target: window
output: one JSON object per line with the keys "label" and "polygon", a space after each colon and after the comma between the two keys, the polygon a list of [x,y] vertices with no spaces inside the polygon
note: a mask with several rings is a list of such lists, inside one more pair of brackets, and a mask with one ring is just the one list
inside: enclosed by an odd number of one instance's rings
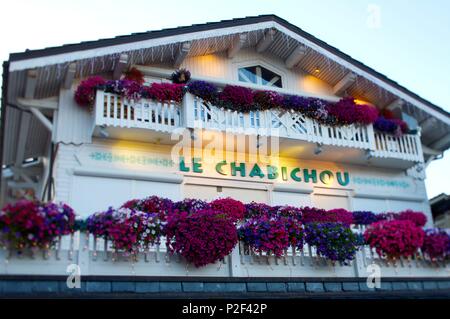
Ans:
{"label": "window", "polygon": [[258,85],[273,86],[281,88],[282,86],[282,80],[281,76],[259,65],[255,66],[240,68],[238,71],[238,77],[239,81],[256,84]]}

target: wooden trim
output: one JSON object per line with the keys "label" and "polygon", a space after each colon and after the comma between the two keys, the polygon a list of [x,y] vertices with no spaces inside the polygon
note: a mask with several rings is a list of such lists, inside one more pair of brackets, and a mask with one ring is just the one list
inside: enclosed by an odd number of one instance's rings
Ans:
{"label": "wooden trim", "polygon": [[417,202],[423,202],[428,200],[425,198],[411,196],[405,195],[382,194],[370,193],[359,193],[353,192],[352,195],[353,198],[361,198],[374,199],[395,200],[401,200]]}
{"label": "wooden trim", "polygon": [[235,179],[222,179],[211,177],[200,177],[186,176],[184,180],[184,185],[192,185],[215,186],[221,186],[229,188],[241,188],[257,190],[262,190],[267,191],[271,188],[271,184],[263,182],[246,181]]}
{"label": "wooden trim", "polygon": [[73,175],[80,176],[101,177],[121,179],[128,179],[148,181],[161,182],[177,184],[181,184],[183,181],[183,176],[178,174],[172,173],[153,173],[134,171],[119,169],[115,169],[114,171],[96,168],[74,168],[73,171]]}
{"label": "wooden trim", "polygon": [[274,185],[273,183],[273,191],[278,192],[298,193],[303,194],[310,194],[314,191],[313,187],[305,187],[306,185],[301,185],[304,186],[304,187],[300,187],[296,185],[288,185],[279,183],[275,183]]}

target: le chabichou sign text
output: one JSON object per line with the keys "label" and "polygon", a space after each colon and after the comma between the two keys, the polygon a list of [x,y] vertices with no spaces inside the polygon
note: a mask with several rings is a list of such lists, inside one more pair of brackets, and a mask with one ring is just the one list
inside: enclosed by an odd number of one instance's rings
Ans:
{"label": "le chabichou sign text", "polygon": [[[327,185],[332,184],[335,179],[340,186],[347,186],[350,181],[350,176],[348,172],[344,171],[340,171],[322,170],[293,167],[269,165],[261,165],[256,163],[234,162],[229,162],[223,160],[213,164],[215,172],[223,176],[243,177],[274,180],[281,178],[284,181],[291,180],[295,182],[316,183],[322,183]],[[181,157],[179,163],[179,170],[186,173],[191,172],[201,174],[206,173],[201,158],[194,158],[188,161]]]}
{"label": "le chabichou sign text", "polygon": [[178,162],[170,157],[144,152],[131,152],[127,150],[117,150],[113,151],[101,149],[88,150],[80,159],[86,159],[91,164],[108,164],[118,168],[152,169],[173,171],[174,169],[185,174],[190,174],[221,177],[234,177],[239,179],[284,181],[309,183],[347,187],[355,187],[392,189],[413,190],[412,182],[404,178],[395,178],[368,173],[352,172],[345,170],[306,168],[294,163],[290,166],[286,165],[271,165],[241,161],[224,160],[202,161],[201,157],[186,158],[180,157]]}

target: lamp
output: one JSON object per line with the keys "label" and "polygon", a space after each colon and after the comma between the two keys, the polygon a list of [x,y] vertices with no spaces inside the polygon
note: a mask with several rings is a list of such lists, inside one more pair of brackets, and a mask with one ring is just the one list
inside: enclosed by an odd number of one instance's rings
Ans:
{"label": "lamp", "polygon": [[101,125],[103,126],[100,126],[99,134],[104,138],[108,138],[109,136],[109,134],[106,129],[106,125]]}
{"label": "lamp", "polygon": [[314,151],[315,156],[316,155],[320,154],[323,150],[322,148],[322,144],[318,143],[317,142],[316,147]]}
{"label": "lamp", "polygon": [[260,136],[259,134],[257,135],[256,148],[259,149],[263,144],[260,140]]}
{"label": "lamp", "polygon": [[195,134],[194,129],[190,128],[189,131],[190,129],[190,136],[191,140],[196,140],[197,138],[197,136]]}

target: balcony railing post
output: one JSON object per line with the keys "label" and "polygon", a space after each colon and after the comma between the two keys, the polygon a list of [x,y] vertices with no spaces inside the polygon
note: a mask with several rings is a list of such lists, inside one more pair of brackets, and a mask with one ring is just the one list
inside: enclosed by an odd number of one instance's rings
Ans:
{"label": "balcony railing post", "polygon": [[90,253],[90,247],[88,238],[90,237],[89,233],[84,232],[80,232],[79,238],[78,253],[78,265],[80,268],[81,276],[84,276],[89,275]]}
{"label": "balcony railing post", "polygon": [[365,249],[364,245],[361,249],[361,250],[357,251],[355,257],[353,264],[354,267],[355,277],[366,277],[367,274],[366,273],[365,260],[364,262],[365,255],[362,250],[362,249]]}
{"label": "balcony railing post", "polygon": [[374,131],[373,126],[374,125],[370,124],[368,125],[367,126],[367,132],[369,148],[371,151],[375,151],[376,149],[375,135]]}
{"label": "balcony railing post", "polygon": [[422,146],[421,141],[421,129],[422,128],[418,127],[418,131],[416,135],[415,136],[415,141],[417,149],[418,155],[417,153],[418,159],[418,161],[422,163],[424,162]]}
{"label": "balcony railing post", "polygon": [[95,107],[94,113],[95,111],[95,121],[96,125],[102,125],[106,124],[104,118],[103,114],[104,112],[104,91],[100,90],[97,90],[96,92]]}
{"label": "balcony railing post", "polygon": [[240,248],[240,243],[238,243],[233,250],[229,256],[229,264],[228,262],[229,269],[229,273],[230,277],[235,277],[240,275],[241,271],[241,267]]}
{"label": "balcony railing post", "polygon": [[186,93],[183,99],[182,104],[182,120],[183,122],[185,127],[190,128],[194,128],[195,116],[194,111],[194,107],[196,102],[193,95],[189,93]]}

